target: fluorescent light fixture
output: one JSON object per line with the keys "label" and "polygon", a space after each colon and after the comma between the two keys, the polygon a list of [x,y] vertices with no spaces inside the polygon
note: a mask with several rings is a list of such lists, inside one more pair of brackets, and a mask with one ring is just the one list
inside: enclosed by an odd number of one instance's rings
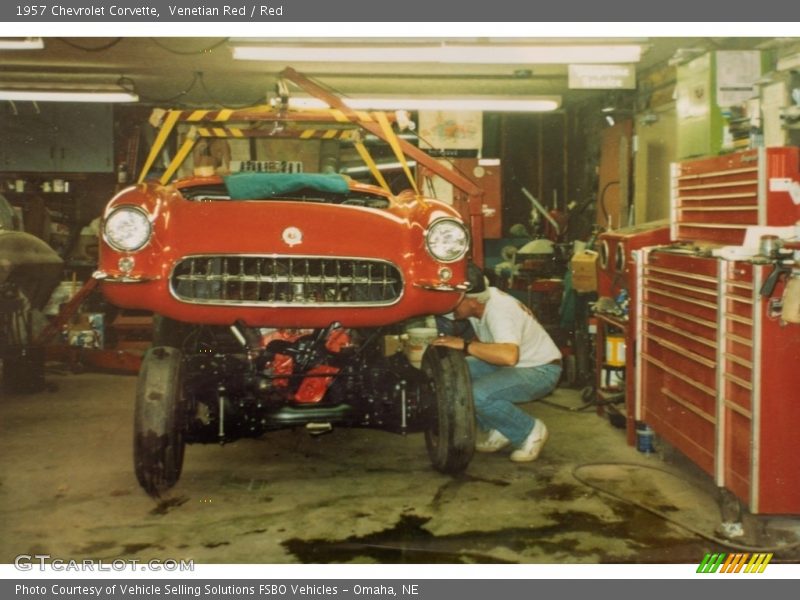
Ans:
{"label": "fluorescent light fixture", "polygon": [[642,47],[638,44],[586,44],[518,45],[504,44],[482,45],[461,45],[438,44],[432,45],[382,46],[291,46],[241,45],[232,46],[234,59],[285,62],[354,62],[377,63],[451,63],[474,64],[505,64],[636,63],[641,59]]}
{"label": "fluorescent light fixture", "polygon": [[44,49],[44,43],[41,37],[30,37],[26,38],[0,38],[0,50],[29,50]]}
{"label": "fluorescent light fixture", "polygon": [[[506,112],[544,112],[556,110],[561,106],[561,96],[513,97],[479,97],[463,97],[415,98],[411,97],[399,98],[368,98],[350,97],[342,98],[343,102],[353,109],[360,110],[406,110],[410,111],[429,110]],[[301,97],[291,97],[289,101],[289,107],[296,109],[328,109],[328,105],[321,100],[315,98]]]}
{"label": "fluorescent light fixture", "polygon": [[138,102],[138,95],[119,89],[114,90],[102,89],[95,90],[91,89],[55,89],[33,88],[28,89],[13,87],[2,88],[0,83],[0,100],[11,101],[63,102],[107,103]]}

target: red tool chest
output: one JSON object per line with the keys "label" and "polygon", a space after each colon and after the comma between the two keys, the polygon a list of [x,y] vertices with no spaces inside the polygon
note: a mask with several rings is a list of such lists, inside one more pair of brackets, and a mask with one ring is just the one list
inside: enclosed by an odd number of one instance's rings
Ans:
{"label": "red tool chest", "polygon": [[670,227],[666,221],[659,221],[602,233],[598,238],[598,260],[597,264],[598,286],[598,296],[616,299],[622,290],[627,290],[630,299],[628,315],[616,316],[597,314],[598,321],[596,343],[596,390],[601,391],[607,386],[603,380],[608,368],[609,357],[606,356],[607,338],[611,334],[624,336],[625,345],[624,376],[624,388],[627,443],[632,446],[635,442],[635,388],[634,365],[636,361],[636,266],[633,253],[643,247],[668,244],[670,240]]}
{"label": "red tool chest", "polygon": [[[716,483],[734,493],[754,514],[800,514],[800,479],[796,462],[800,452],[800,390],[800,327],[781,323],[779,311],[769,298],[762,298],[758,291],[773,266],[741,261],[727,261],[668,248],[642,250],[638,275],[638,346],[636,415],[713,477]],[[782,290],[777,288],[774,297],[779,298]]]}
{"label": "red tool chest", "polygon": [[647,246],[670,244],[670,227],[666,220],[604,232],[598,236],[598,295],[614,298],[623,288],[633,295],[635,288],[635,266],[632,252]]}
{"label": "red tool chest", "polygon": [[727,245],[742,245],[747,226],[781,226],[792,225],[800,219],[800,205],[795,205],[786,187],[787,182],[800,182],[800,147],[775,147],[753,149],[735,153],[680,162],[672,164],[671,197],[672,239],[677,241],[706,242]]}

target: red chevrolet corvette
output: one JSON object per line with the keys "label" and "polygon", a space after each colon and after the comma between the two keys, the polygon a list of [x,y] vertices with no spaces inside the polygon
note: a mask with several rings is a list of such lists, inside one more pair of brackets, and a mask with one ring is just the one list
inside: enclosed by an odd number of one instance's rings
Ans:
{"label": "red chevrolet corvette", "polygon": [[338,425],[380,428],[400,432],[424,431],[433,466],[445,472],[462,471],[470,461],[474,442],[473,410],[468,372],[462,356],[448,349],[429,347],[420,370],[413,367],[402,353],[386,355],[383,337],[401,334],[408,318],[446,313],[456,305],[466,287],[466,255],[470,246],[469,234],[457,212],[448,205],[407,192],[398,195],[336,175],[296,173],[241,173],[223,177],[191,177],[165,185],[148,181],[123,190],[112,199],[104,212],[99,275],[106,298],[120,307],[153,311],[157,316],[154,346],[144,358],[137,392],[134,459],[137,478],[147,492],[156,496],[175,484],[181,473],[185,442],[224,442],[262,435],[273,429],[301,426],[317,431]]}

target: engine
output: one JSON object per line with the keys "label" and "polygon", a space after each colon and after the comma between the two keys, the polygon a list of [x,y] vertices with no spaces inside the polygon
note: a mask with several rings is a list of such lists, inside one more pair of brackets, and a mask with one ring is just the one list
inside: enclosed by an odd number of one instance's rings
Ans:
{"label": "engine", "polygon": [[[302,426],[312,433],[324,433],[339,425],[354,427],[374,427],[402,433],[423,430],[428,423],[428,378],[410,364],[403,353],[385,357],[380,349],[383,330],[349,330],[334,322],[325,329],[314,330],[249,328],[241,322],[231,326],[227,345],[219,335],[194,345],[193,351],[184,354],[183,392],[187,400],[186,429],[188,442],[226,442],[245,437],[258,437],[270,430]],[[238,348],[230,344],[234,339]]]}

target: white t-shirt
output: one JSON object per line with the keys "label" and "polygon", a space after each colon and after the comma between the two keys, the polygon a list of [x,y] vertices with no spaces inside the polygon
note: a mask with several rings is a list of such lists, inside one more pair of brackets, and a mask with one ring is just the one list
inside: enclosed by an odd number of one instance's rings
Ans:
{"label": "white t-shirt", "polygon": [[556,345],[528,308],[515,298],[494,287],[489,287],[490,299],[485,305],[485,309],[481,319],[470,317],[469,319],[476,333],[478,340],[482,342],[513,343],[519,347],[519,360],[516,367],[533,367],[549,363],[562,357],[561,353]]}

